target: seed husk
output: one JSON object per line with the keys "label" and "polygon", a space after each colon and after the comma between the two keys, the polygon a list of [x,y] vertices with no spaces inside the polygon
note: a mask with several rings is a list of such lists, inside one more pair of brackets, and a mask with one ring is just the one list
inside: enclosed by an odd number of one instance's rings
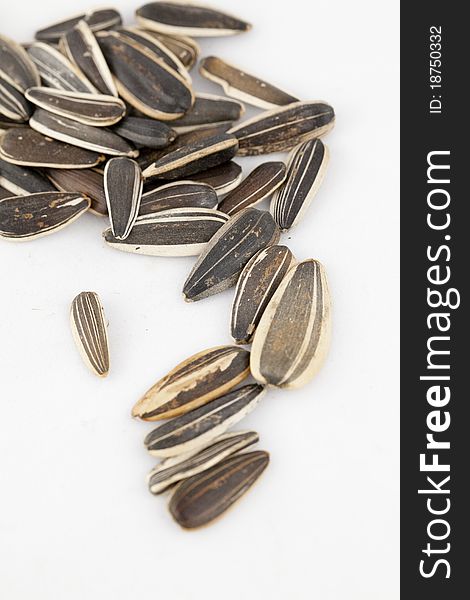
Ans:
{"label": "seed husk", "polygon": [[200,52],[200,47],[192,38],[184,36],[165,35],[154,31],[149,31],[147,32],[164,44],[181,62],[188,71],[192,69],[196,63]]}
{"label": "seed husk", "polygon": [[245,432],[236,432],[224,434],[215,440],[213,444],[193,455],[183,455],[184,460],[178,460],[182,457],[170,458],[160,462],[148,475],[148,483],[150,492],[154,494],[160,494],[177,482],[186,479],[204,471],[216,465],[226,458],[250,446],[256,444],[259,440],[258,433],[251,431]]}
{"label": "seed husk", "polygon": [[[218,123],[225,124],[230,124],[240,119],[244,112],[244,107],[240,102],[231,100],[224,97],[207,94],[196,94],[195,101],[191,109],[187,112],[185,116],[175,121],[174,125],[179,131],[190,130],[196,128]],[[232,125],[228,125],[228,128]]]}
{"label": "seed husk", "polygon": [[132,415],[148,421],[153,421],[172,418],[184,414],[201,406],[228,392],[248,377],[250,370],[249,364],[250,360],[248,351],[238,347],[229,345],[207,349],[190,357],[178,365],[149,389],[133,408]]}
{"label": "seed husk", "polygon": [[90,205],[89,199],[79,194],[68,194],[56,192],[46,192],[12,197],[0,201],[0,236],[10,241],[24,241],[44,236],[54,232],[70,224],[88,209]]}
{"label": "seed husk", "polygon": [[164,211],[180,208],[189,208],[187,207],[212,209],[216,207],[218,203],[218,198],[214,189],[210,186],[206,184],[199,184],[188,181],[180,181],[162,186],[143,194],[141,201],[139,216],[143,216]]}
{"label": "seed husk", "polygon": [[195,37],[207,37],[232,35],[251,30],[251,25],[235,17],[209,7],[197,5],[192,3],[175,1],[171,2],[159,1],[144,5],[136,11],[136,19],[139,25],[145,28],[170,35],[185,35]]}
{"label": "seed husk", "polygon": [[233,128],[228,131],[239,139],[239,156],[252,156],[275,152],[282,152],[311,139],[320,137],[330,131],[334,125],[335,117],[334,110],[330,105],[319,102],[298,102],[281,108],[265,112]]}
{"label": "seed husk", "polygon": [[73,299],[70,315],[72,334],[78,349],[85,363],[92,372],[101,377],[106,377],[109,371],[110,366],[107,327],[104,310],[98,295],[94,292],[82,292]]}
{"label": "seed husk", "polygon": [[169,146],[176,138],[176,132],[164,123],[148,118],[128,116],[112,129],[113,131],[122,137],[144,147],[159,149]]}
{"label": "seed husk", "polygon": [[271,212],[275,220],[281,229],[285,231],[296,225],[300,221],[321,185],[326,172],[329,160],[329,151],[320,139],[308,141],[292,151],[288,166],[288,172],[286,184],[274,195],[271,205]]}
{"label": "seed husk", "polygon": [[300,263],[290,270],[271,299],[262,316],[254,337],[251,358],[251,370],[254,378],[263,383],[285,388],[299,388],[309,382],[321,367],[328,350],[331,326],[330,303],[326,274],[323,266],[317,261],[312,259]]}
{"label": "seed husk", "polygon": [[282,185],[286,178],[286,165],[282,162],[266,162],[255,168],[242,183],[225,197],[221,203],[219,209],[231,216],[235,214],[244,208],[255,205],[267,198],[277,190]]}
{"label": "seed husk", "polygon": [[285,246],[275,245],[262,250],[252,257],[242,272],[238,281],[232,306],[231,325],[231,335],[237,344],[250,344],[257,326],[269,302],[290,268],[294,263],[294,257],[290,249]]}
{"label": "seed husk", "polygon": [[255,452],[242,453],[228,458],[210,469],[183,481],[176,489],[169,503],[169,509],[173,517],[180,526],[186,529],[193,529],[206,525],[221,515],[249,490],[269,464],[269,454],[264,451],[253,451]]}
{"label": "seed husk", "polygon": [[31,108],[24,96],[23,93],[6,81],[0,78],[0,115],[17,123],[26,123],[31,115]]}
{"label": "seed husk", "polygon": [[12,164],[0,159],[0,185],[10,192],[10,196],[18,196],[41,192],[56,191],[55,187],[41,174],[33,169]]}
{"label": "seed husk", "polygon": [[143,182],[141,169],[135,161],[126,157],[116,157],[107,162],[104,172],[104,187],[113,236],[118,240],[125,240],[129,235],[137,217],[139,211],[142,192]]}
{"label": "seed husk", "polygon": [[111,229],[106,230],[103,235],[106,243],[112,247],[122,251],[145,255],[173,257],[188,256],[197,256],[202,252],[211,238],[228,221],[228,216],[216,210],[195,208],[179,208],[146,215],[138,218],[129,236],[123,241],[117,240],[112,234]]}
{"label": "seed husk", "polygon": [[190,177],[193,182],[206,183],[215,189],[218,195],[220,196],[228,193],[239,185],[243,178],[242,167],[233,161],[230,161],[223,164],[193,175]]}
{"label": "seed husk", "polygon": [[116,134],[109,130],[102,128],[98,128],[71,120],[65,117],[59,117],[40,108],[37,108],[30,120],[30,127],[42,134],[65,143],[71,144],[91,151],[98,152],[113,156],[123,156],[134,157],[138,155],[138,151],[136,150]]}
{"label": "seed husk", "polygon": [[81,20],[85,21],[93,32],[102,30],[118,26],[122,23],[121,15],[115,9],[109,8],[87,11],[69,18],[65,20],[51,25],[36,32],[35,37],[38,40],[42,40],[48,42],[58,42],[62,36],[78,24]]}
{"label": "seed husk", "polygon": [[105,160],[104,155],[55,140],[45,136],[28,127],[20,127],[10,129],[0,137],[0,158],[8,162],[19,165],[37,167],[74,168],[79,169],[93,167]]}
{"label": "seed husk", "polygon": [[175,418],[161,425],[146,436],[145,443],[147,449],[151,455],[165,458],[179,455],[208,445],[215,439],[241,420],[254,409],[265,392],[265,388],[260,385],[253,384],[244,386],[189,412]]}
{"label": "seed husk", "polygon": [[59,191],[68,192],[79,192],[89,197],[91,201],[90,212],[103,216],[108,214],[105,194],[104,189],[103,175],[91,169],[47,169],[47,175]]}
{"label": "seed husk", "polygon": [[185,283],[183,289],[183,295],[187,301],[196,301],[223,291],[235,285],[241,272],[252,256],[262,249],[278,242],[280,234],[279,230],[272,217],[267,211],[263,211],[253,208],[248,208],[243,210],[230,219],[214,236],[200,256]]}
{"label": "seed husk", "polygon": [[97,38],[104,55],[114,76],[119,93],[131,105],[149,117],[164,120],[173,120],[183,116],[192,105],[194,100],[192,91],[187,81],[178,73],[172,69],[160,58],[146,47],[132,39],[116,32],[100,32]]}
{"label": "seed husk", "polygon": [[12,197],[15,194],[13,194],[8,190],[0,185],[0,200],[4,200],[3,199]]}
{"label": "seed husk", "polygon": [[201,75],[207,79],[220,85],[228,96],[238,99],[251,105],[265,109],[270,109],[300,101],[299,99],[260,79],[235,66],[232,65],[217,57],[211,56],[201,60],[199,69]]}
{"label": "seed husk", "polygon": [[40,85],[40,79],[38,71],[23,47],[16,42],[5,36],[0,35],[0,77],[15,87],[18,91],[23,92],[30,87]]}
{"label": "seed husk", "polygon": [[113,125],[122,119],[126,110],[125,104],[120,99],[107,95],[103,95],[63,91],[45,87],[38,87],[36,88],[30,88],[26,93],[26,98],[35,105],[53,114],[65,117],[83,124],[98,127],[104,127]]}
{"label": "seed husk", "polygon": [[34,42],[28,49],[28,53],[36,67],[44,84],[50,87],[67,91],[96,94],[97,91],[90,81],[60,52],[48,44],[41,42]]}

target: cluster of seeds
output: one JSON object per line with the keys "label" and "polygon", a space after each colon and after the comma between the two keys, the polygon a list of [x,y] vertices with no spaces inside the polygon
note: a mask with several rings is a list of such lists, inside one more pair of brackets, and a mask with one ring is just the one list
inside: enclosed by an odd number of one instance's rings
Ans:
{"label": "cluster of seeds", "polygon": [[[231,335],[236,344],[207,349],[185,360],[149,389],[133,408],[133,416],[146,421],[167,421],[149,433],[144,442],[149,453],[163,460],[149,473],[149,490],[155,495],[175,486],[168,508],[178,523],[185,528],[200,527],[221,514],[253,484],[270,461],[265,451],[240,452],[258,442],[258,433],[228,431],[256,406],[268,387],[297,388],[308,382],[320,367],[328,349],[330,330],[330,303],[324,267],[314,259],[297,262],[289,248],[278,244],[281,233],[298,223],[321,184],[328,162],[328,151],[320,138],[334,126],[334,110],[324,102],[305,102],[214,56],[200,60],[200,75],[222,87],[226,96],[197,94],[192,87],[190,72],[197,62],[200,50],[193,37],[226,36],[250,30],[248,23],[211,8],[177,0],[153,2],[136,10],[137,26],[125,27],[118,12],[112,9],[96,10],[37,31],[35,42],[22,46],[0,35],[0,237],[9,240],[33,239],[63,228],[88,210],[109,218],[110,226],[102,235],[106,244],[121,251],[158,256],[199,256],[182,289],[186,301],[198,301],[236,285],[231,318]],[[93,372],[103,377],[110,371],[107,326],[101,301],[94,292],[82,292],[73,300],[71,314],[72,332],[83,358]],[[263,162],[242,181],[242,170],[233,158],[291,151],[287,164],[281,161]],[[244,112],[244,102],[263,110],[255,118],[237,124]],[[271,197],[270,212],[253,207]],[[251,352],[241,346],[252,344]]]}

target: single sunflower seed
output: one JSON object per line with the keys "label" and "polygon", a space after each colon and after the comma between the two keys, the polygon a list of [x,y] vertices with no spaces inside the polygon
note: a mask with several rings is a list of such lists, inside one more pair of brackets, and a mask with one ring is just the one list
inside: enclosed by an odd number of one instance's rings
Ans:
{"label": "single sunflower seed", "polygon": [[0,159],[0,185],[11,192],[10,196],[18,196],[41,192],[56,191],[54,185],[38,172],[30,168],[18,166]]}
{"label": "single sunflower seed", "polygon": [[251,370],[254,378],[263,383],[286,388],[299,388],[309,382],[321,367],[328,351],[331,325],[330,302],[326,274],[323,266],[317,261],[312,259],[300,263],[289,271],[274,294],[264,312],[254,335],[251,359]]}
{"label": "single sunflower seed", "polygon": [[149,389],[133,408],[132,415],[141,419],[151,421],[171,418],[184,414],[205,404],[226,393],[247,378],[250,372],[249,367],[250,360],[248,351],[238,347],[229,345],[207,349],[190,357],[178,365]]}
{"label": "single sunflower seed", "polygon": [[114,9],[108,8],[89,11],[73,16],[63,21],[58,22],[36,32],[35,39],[53,43],[59,41],[61,37],[74,27],[81,21],[85,21],[92,31],[94,32],[118,26],[122,23],[121,15]]}
{"label": "single sunflower seed", "polygon": [[113,237],[118,240],[125,240],[129,235],[137,217],[139,211],[142,192],[143,182],[141,169],[136,162],[131,159],[124,157],[119,157],[111,159],[107,163],[104,172],[104,186]]}
{"label": "single sunflower seed", "polygon": [[170,184],[164,185],[143,194],[141,201],[139,216],[145,216],[154,213],[180,208],[201,208],[212,209],[216,207],[218,203],[218,198],[216,192],[210,185],[194,183],[190,181],[179,181]]}
{"label": "single sunflower seed", "polygon": [[255,452],[242,453],[228,458],[211,468],[182,482],[177,487],[169,503],[169,509],[176,522],[185,529],[192,529],[200,527],[209,523],[221,515],[249,490],[269,464],[269,454],[264,451],[253,451]]}
{"label": "single sunflower seed", "polygon": [[329,151],[320,139],[313,139],[293,150],[288,165],[288,172],[286,184],[274,195],[271,205],[271,212],[275,220],[281,229],[285,231],[296,225],[300,221],[321,185],[326,172],[329,160]]}
{"label": "single sunflower seed", "polygon": [[195,95],[195,101],[191,109],[187,112],[185,116],[174,122],[174,126],[178,131],[182,131],[205,127],[208,125],[220,123],[227,124],[229,129],[234,121],[238,121],[245,111],[244,106],[239,102],[224,97],[201,93]]}
{"label": "single sunflower seed", "polygon": [[244,386],[189,412],[175,418],[161,425],[147,435],[144,442],[151,455],[165,458],[179,455],[196,449],[205,447],[235,424],[239,422],[255,408],[266,391],[262,385],[253,384]]}
{"label": "single sunflower seed", "polygon": [[18,91],[23,92],[30,87],[40,85],[40,79],[38,71],[28,55],[25,49],[16,42],[5,36],[0,35],[0,77],[15,87]]}
{"label": "single sunflower seed", "polygon": [[74,298],[71,307],[70,317],[72,334],[77,347],[85,363],[93,373],[101,377],[106,377],[110,369],[107,326],[103,307],[99,298],[95,292],[82,292]]}
{"label": "single sunflower seed", "polygon": [[270,196],[282,185],[286,178],[286,165],[282,162],[267,162],[256,167],[240,185],[227,195],[220,204],[220,210],[231,216],[235,214],[244,208],[255,205],[259,203]]}
{"label": "single sunflower seed", "polygon": [[0,115],[17,123],[26,123],[31,115],[31,108],[24,96],[23,93],[6,81],[0,78]]}
{"label": "single sunflower seed", "polygon": [[319,102],[298,102],[287,106],[262,113],[254,118],[244,122],[231,129],[229,133],[235,135],[239,141],[239,156],[251,156],[275,152],[282,152],[311,139],[320,137],[330,131],[334,125],[335,117],[334,110],[330,105]]}
{"label": "single sunflower seed", "polygon": [[270,213],[252,208],[247,208],[236,214],[216,233],[200,256],[185,283],[183,289],[183,295],[187,301],[196,301],[223,291],[235,285],[241,272],[252,256],[262,249],[278,242],[280,234],[279,230]]}
{"label": "single sunflower seed", "polygon": [[217,57],[211,56],[201,60],[199,69],[201,75],[207,79],[220,85],[228,96],[238,99],[251,105],[265,109],[270,109],[300,101],[299,99],[256,77],[239,68],[232,65]]}
{"label": "single sunflower seed", "polygon": [[200,53],[200,47],[192,38],[185,36],[179,36],[162,34],[154,31],[146,31],[165,45],[181,62],[188,71],[192,69],[196,63]]}
{"label": "single sunflower seed", "polygon": [[91,201],[90,212],[103,216],[108,214],[104,186],[103,175],[92,169],[48,169],[47,174],[49,178],[59,191],[66,192],[76,192],[81,193],[89,197]]}
{"label": "single sunflower seed", "polygon": [[78,194],[70,194],[55,192],[46,192],[12,197],[0,201],[0,237],[13,241],[23,241],[44,236],[59,230],[75,220],[89,208],[91,202],[85,196]]}
{"label": "single sunflower seed", "polygon": [[209,7],[182,1],[167,2],[159,1],[144,5],[136,11],[136,19],[138,24],[145,28],[166,34],[175,35],[185,35],[195,37],[207,37],[232,35],[251,30],[251,25],[235,17]]}
{"label": "single sunflower seed", "polygon": [[112,129],[113,131],[122,137],[144,147],[158,149],[164,148],[170,145],[177,137],[177,133],[166,124],[149,118],[128,116]]}
{"label": "single sunflower seed", "polygon": [[214,188],[219,196],[221,196],[230,192],[240,184],[243,178],[242,167],[233,161],[230,161],[202,172],[192,175],[191,180],[195,182],[205,183]]}

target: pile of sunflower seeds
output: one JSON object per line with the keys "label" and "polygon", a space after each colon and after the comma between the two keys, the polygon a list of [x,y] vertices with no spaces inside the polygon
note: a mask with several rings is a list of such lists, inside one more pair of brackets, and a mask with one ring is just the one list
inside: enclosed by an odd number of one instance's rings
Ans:
{"label": "pile of sunflower seeds", "polygon": [[[190,71],[198,61],[200,49],[193,37],[226,36],[248,31],[250,24],[214,9],[180,0],[153,2],[137,9],[134,26],[123,26],[120,14],[114,9],[94,10],[37,31],[33,43],[22,45],[0,34],[0,237],[10,241],[34,239],[66,227],[87,211],[108,217],[110,226],[103,233],[104,243],[117,250],[152,256],[198,256],[183,286],[184,299],[194,302],[236,286],[231,318],[233,344],[207,349],[185,360],[152,386],[134,406],[132,415],[146,421],[167,421],[149,433],[144,442],[149,453],[162,461],[149,473],[148,484],[152,494],[173,490],[168,509],[183,528],[195,528],[214,520],[249,489],[269,463],[269,454],[263,451],[241,452],[259,441],[254,431],[228,431],[256,407],[269,386],[295,388],[305,385],[319,370],[327,352],[330,334],[330,303],[325,269],[316,259],[297,261],[288,247],[278,244],[281,233],[298,224],[319,188],[327,168],[328,151],[320,138],[334,126],[334,109],[326,103],[303,101],[217,57],[204,57],[199,64],[200,75],[221,87],[226,96],[197,93],[192,86]],[[74,340],[89,368],[101,377],[110,371],[107,326],[102,304],[95,292],[82,292],[72,302],[71,321]],[[242,181],[242,168],[233,158],[291,151],[288,161],[264,161]],[[246,103],[263,110],[255,117],[239,123]],[[270,211],[253,207],[271,197]]]}

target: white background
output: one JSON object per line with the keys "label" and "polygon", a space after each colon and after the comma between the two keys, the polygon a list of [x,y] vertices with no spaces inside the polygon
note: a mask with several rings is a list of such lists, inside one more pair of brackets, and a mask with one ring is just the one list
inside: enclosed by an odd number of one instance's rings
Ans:
{"label": "white background", "polygon": [[[330,168],[323,186],[304,221],[284,238],[299,259],[316,257],[327,265],[334,302],[334,337],[326,367],[310,385],[297,392],[273,391],[239,428],[255,428],[261,435],[260,447],[271,452],[272,463],[253,490],[215,525],[196,532],[182,532],[168,514],[166,497],[153,497],[146,490],[145,475],[154,464],[141,443],[150,426],[130,419],[130,407],[149,386],[181,360],[204,348],[230,342],[228,323],[232,291],[194,304],[184,304],[180,290],[194,259],[143,258],[110,250],[100,239],[106,222],[90,214],[53,236],[23,244],[0,243],[1,292],[0,297],[0,597],[4,600],[131,600],[149,598],[180,600],[311,600],[390,600],[398,598],[398,236],[398,125],[398,2],[334,0],[324,3],[307,0],[274,1],[220,0],[219,5],[254,23],[251,34],[202,42],[203,54],[217,54],[306,99],[327,99],[337,111],[336,129],[325,139],[331,150]],[[109,322],[112,368],[109,379],[99,380],[84,368],[70,336],[68,314],[71,298],[84,289],[100,293]],[[32,38],[34,30],[69,14],[62,0],[34,2],[2,2],[1,32],[24,42]],[[134,5],[129,0],[115,1],[129,23]],[[197,89],[218,93],[218,88],[195,77]],[[74,4],[73,10],[94,6],[84,1]]]}

